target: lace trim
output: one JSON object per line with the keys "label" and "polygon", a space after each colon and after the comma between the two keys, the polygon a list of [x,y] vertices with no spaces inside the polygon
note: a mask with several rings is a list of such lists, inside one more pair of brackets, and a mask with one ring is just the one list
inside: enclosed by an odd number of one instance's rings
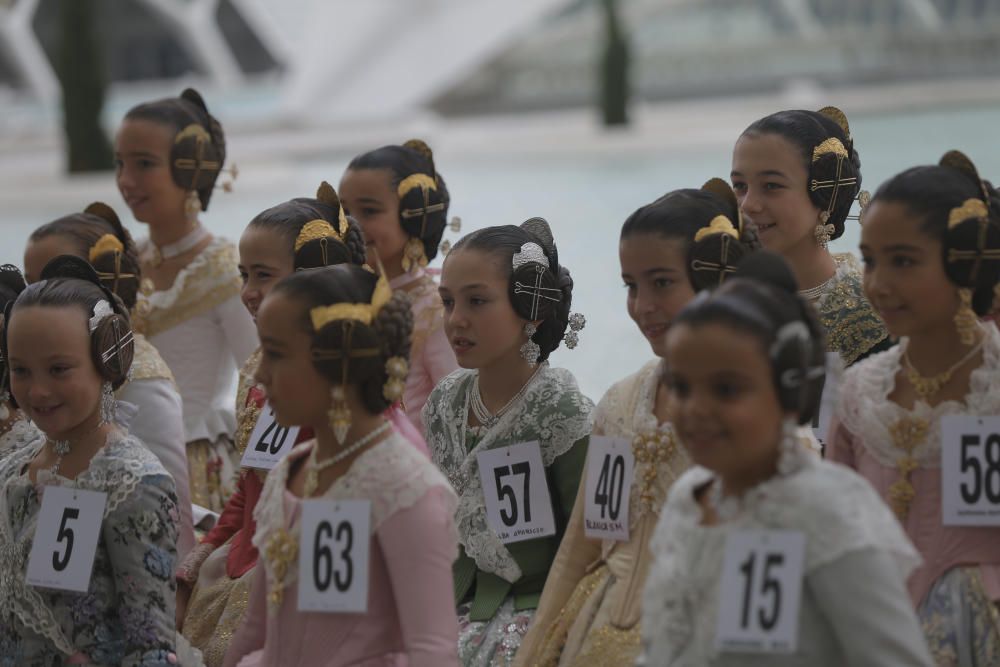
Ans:
{"label": "lace trim", "polygon": [[[447,489],[447,516],[453,516],[457,500],[444,476],[420,452],[394,431],[392,435],[360,455],[345,474],[334,482],[319,499],[366,499],[372,502],[371,532],[375,534],[383,522],[398,512],[413,506],[433,488]],[[254,512],[256,531],[252,541],[262,557],[267,577],[269,597],[298,581],[297,556],[277,563],[268,556],[268,546],[275,538],[298,546],[299,524],[297,520],[291,526],[285,514],[285,495],[290,464],[306,455],[315,445],[315,439],[297,446],[270,472]],[[452,523],[453,539],[458,540]]]}
{"label": "lace trim", "polygon": [[[641,518],[649,514],[658,515],[671,485],[690,467],[691,462],[687,453],[674,436],[672,427],[667,423],[660,424],[653,412],[658,384],[665,368],[664,361],[657,359],[649,362],[637,372],[612,386],[603,397],[595,410],[595,432],[611,437],[622,438],[631,441],[636,457],[634,475],[629,497],[629,529],[635,529]],[[604,540],[605,551],[614,546],[615,541]]]}
{"label": "lace trim", "polygon": [[851,364],[888,336],[888,332],[863,294],[860,265],[856,257],[849,253],[832,255],[838,267],[829,286],[815,303],[820,322],[827,332],[827,348],[839,353],[847,366]]}
{"label": "lace trim", "polygon": [[844,467],[819,460],[804,450],[800,469],[791,475],[774,477],[743,495],[742,512],[733,522],[710,526],[700,525],[702,511],[695,497],[695,490],[714,479],[710,471],[696,466],[681,477],[671,490],[649,548],[655,556],[646,583],[643,601],[643,634],[649,655],[676,657],[683,653],[692,664],[707,664],[714,654],[711,637],[718,608],[719,575],[726,536],[735,529],[780,529],[801,531],[806,534],[805,574],[852,553],[871,547],[884,551],[894,558],[905,578],[921,561],[896,519],[867,481]]}
{"label": "lace trim", "polygon": [[239,372],[238,388],[236,402],[236,431],[234,441],[236,448],[240,455],[244,453],[260,415],[261,407],[256,401],[249,401],[249,392],[256,384],[253,379],[260,362],[262,351],[259,347],[247,360]]}
{"label": "lace trim", "polygon": [[[16,615],[25,626],[47,638],[61,651],[69,656],[77,650],[63,632],[61,626],[39,593],[25,582],[24,577],[31,543],[38,517],[37,512],[26,521],[20,540],[15,540],[13,528],[10,523],[10,509],[7,504],[8,486],[12,484],[31,484],[30,479],[21,473],[22,468],[33,459],[45,444],[45,436],[40,433],[33,441],[14,452],[0,464],[0,479],[3,485],[0,489],[0,584],[4,593],[0,598],[0,613]],[[55,475],[39,473],[37,480],[40,485],[45,480],[53,484],[103,492],[107,494],[104,518],[108,516],[136,489],[144,474],[167,474],[158,460],[134,437],[113,432],[105,445],[92,459],[88,468],[73,481]]]}
{"label": "lace trim", "polygon": [[895,386],[895,379],[901,368],[901,358],[909,342],[904,337],[897,346],[872,356],[845,372],[836,414],[839,422],[854,435],[881,465],[894,468],[903,451],[894,442],[891,429],[902,420],[921,421],[931,426],[922,441],[913,448],[911,456],[923,468],[940,468],[941,437],[938,425],[942,417],[949,415],[989,416],[1000,414],[1000,333],[995,326],[984,326],[983,364],[971,373],[969,392],[963,401],[947,401],[932,407],[919,399],[910,411],[891,401],[889,397]]}
{"label": "lace trim", "polygon": [[28,418],[24,417],[16,420],[0,438],[0,457],[21,448],[41,436],[41,432],[37,428]]}
{"label": "lace trim", "polygon": [[173,374],[154,346],[141,334],[134,334],[134,358],[130,373],[130,381],[154,379],[163,379],[168,381],[173,385],[175,381]]}
{"label": "lace trim", "polygon": [[[135,328],[150,338],[198,315],[208,311],[239,293],[241,282],[236,269],[238,261],[235,247],[224,238],[215,237],[209,246],[180,271],[169,289],[155,292],[148,296],[140,295],[140,299],[149,307],[149,312],[143,316],[135,315]],[[136,307],[136,313],[142,312],[144,308]]]}
{"label": "lace trim", "polygon": [[517,581],[523,574],[508,549],[488,526],[483,493],[477,465],[477,456],[480,451],[536,440],[540,442],[542,462],[546,467],[591,432],[592,402],[581,394],[573,376],[566,370],[546,367],[537,372],[529,384],[520,405],[503,416],[494,428],[489,430],[470,452],[466,447],[466,429],[472,383],[478,375],[476,371],[459,369],[442,380],[428,398],[423,413],[428,445],[434,461],[446,475],[459,496],[456,521],[460,543],[479,569],[495,574],[510,582]]}

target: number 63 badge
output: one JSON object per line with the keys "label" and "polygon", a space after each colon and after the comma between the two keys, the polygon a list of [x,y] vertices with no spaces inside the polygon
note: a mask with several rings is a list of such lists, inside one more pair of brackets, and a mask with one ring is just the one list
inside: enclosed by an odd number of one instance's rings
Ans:
{"label": "number 63 badge", "polygon": [[83,592],[88,590],[101,529],[107,496],[104,492],[75,489],[70,487],[46,486],[44,493],[27,567],[26,580],[29,585],[47,588]]}
{"label": "number 63 badge", "polygon": [[298,558],[299,571],[298,584],[298,610],[308,612],[362,613],[367,611],[371,512],[371,502],[367,500],[331,500],[318,499],[302,501]]}

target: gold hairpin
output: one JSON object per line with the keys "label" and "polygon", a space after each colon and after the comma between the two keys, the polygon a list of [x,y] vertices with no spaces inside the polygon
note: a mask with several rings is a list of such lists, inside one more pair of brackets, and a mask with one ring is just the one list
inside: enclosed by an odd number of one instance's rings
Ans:
{"label": "gold hairpin", "polygon": [[328,221],[320,219],[315,219],[305,224],[300,231],[294,243],[294,251],[297,252],[305,245],[310,242],[324,238],[334,238],[343,243],[347,228],[347,221],[342,217],[340,224],[340,232],[338,233]]}
{"label": "gold hairpin", "polygon": [[849,157],[849,153],[841,140],[835,137],[832,137],[827,139],[813,149],[812,162],[816,162],[823,156],[831,153],[845,159]]}
{"label": "gold hairpin", "polygon": [[437,186],[435,180],[432,176],[422,173],[415,173],[403,179],[399,184],[397,188],[397,196],[401,199],[409,192],[418,187],[426,190],[437,191]]}
{"label": "gold hairpin", "polygon": [[717,215],[712,219],[708,225],[698,230],[693,241],[698,242],[708,236],[715,234],[726,234],[739,240],[739,232],[727,216]]}
{"label": "gold hairpin", "polygon": [[310,317],[315,331],[319,331],[330,322],[338,320],[355,320],[367,325],[371,324],[382,308],[392,298],[392,291],[383,273],[378,279],[370,303],[341,303],[325,306],[314,307],[310,311]]}
{"label": "gold hairpin", "polygon": [[948,218],[948,227],[949,229],[969,219],[981,219],[988,218],[988,210],[985,203],[981,199],[975,198],[971,198],[964,201],[961,206],[951,209]]}
{"label": "gold hairpin", "polygon": [[104,234],[91,247],[88,254],[89,263],[93,263],[99,256],[111,252],[115,252],[124,253],[125,248],[121,240],[111,234]]}

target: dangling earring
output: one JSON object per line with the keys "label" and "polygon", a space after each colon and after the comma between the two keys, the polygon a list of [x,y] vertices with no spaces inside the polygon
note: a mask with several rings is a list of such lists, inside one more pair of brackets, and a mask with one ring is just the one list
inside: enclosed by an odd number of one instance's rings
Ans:
{"label": "dangling earring", "polygon": [[570,331],[565,334],[564,339],[564,343],[568,349],[575,349],[579,341],[579,332],[585,327],[586,321],[585,317],[580,313],[574,313],[569,316],[568,323]]}
{"label": "dangling earring", "polygon": [[390,404],[395,404],[403,395],[409,368],[407,360],[403,357],[395,356],[389,358],[386,362],[385,366],[388,378],[383,387],[383,395]]}
{"label": "dangling earring", "polygon": [[815,226],[814,233],[816,239],[821,248],[826,250],[835,230],[835,226],[828,223],[830,216],[829,211],[824,211],[820,213],[820,223]]}
{"label": "dangling earring", "polygon": [[10,416],[10,411],[8,406],[10,399],[10,392],[6,391],[0,393],[0,421],[6,421]]}
{"label": "dangling earring", "polygon": [[418,237],[411,237],[405,244],[401,263],[404,271],[408,273],[417,271],[420,268],[426,267],[428,263],[423,242]]}
{"label": "dangling earring", "polygon": [[973,294],[971,288],[959,288],[958,293],[960,303],[953,319],[961,341],[965,345],[972,345],[975,341],[975,335],[978,328],[978,319],[972,308],[972,298]]}
{"label": "dangling earring", "polygon": [[101,419],[104,424],[114,423],[116,420],[116,401],[113,393],[112,384],[106,380],[102,386],[102,393],[100,409]]}
{"label": "dangling earring", "polygon": [[530,367],[534,367],[538,364],[538,359],[541,353],[540,346],[532,340],[533,335],[537,332],[537,327],[531,322],[527,322],[524,327],[524,332],[527,337],[527,341],[520,347],[520,355],[527,362]]}
{"label": "dangling earring", "polygon": [[202,206],[197,191],[192,190],[187,193],[184,206],[187,219],[193,222],[197,219],[198,214],[202,211]]}
{"label": "dangling earring", "polygon": [[346,397],[343,385],[333,386],[331,393],[331,406],[327,413],[329,422],[339,445],[343,445],[351,425],[351,413],[346,401]]}
{"label": "dangling earring", "polygon": [[777,465],[778,474],[786,476],[798,469],[801,459],[802,449],[803,445],[798,441],[798,426],[795,420],[790,418],[785,418],[782,423],[782,434]]}

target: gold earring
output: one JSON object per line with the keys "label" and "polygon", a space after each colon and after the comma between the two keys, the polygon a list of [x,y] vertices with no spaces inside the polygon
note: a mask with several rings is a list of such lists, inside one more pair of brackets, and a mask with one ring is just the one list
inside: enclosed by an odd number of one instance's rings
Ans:
{"label": "gold earring", "polygon": [[828,223],[830,214],[827,210],[820,213],[820,222],[814,227],[814,234],[818,243],[823,249],[827,249],[830,241],[835,230],[835,226]]}
{"label": "gold earring", "polygon": [[978,328],[978,319],[972,307],[972,299],[973,293],[971,288],[960,288],[958,291],[960,302],[959,306],[954,316],[954,322],[962,344],[967,345],[972,345],[975,341],[975,334]]}
{"label": "gold earring", "polygon": [[427,267],[428,261],[425,252],[423,241],[416,237],[411,237],[405,245],[401,264],[404,272],[414,272],[420,268]]}
{"label": "gold earring", "polygon": [[327,413],[328,417],[329,423],[339,444],[342,446],[351,427],[351,413],[346,401],[345,389],[343,385],[333,386],[331,393],[331,406]]}
{"label": "gold earring", "polygon": [[191,190],[187,194],[184,205],[186,216],[189,220],[193,221],[197,219],[198,214],[202,211],[202,207],[200,199],[197,192],[195,190]]}
{"label": "gold earring", "polygon": [[409,367],[407,360],[403,357],[395,356],[389,358],[386,362],[385,366],[388,378],[383,387],[383,395],[390,404],[394,404],[402,398],[405,388],[405,383],[408,375]]}

